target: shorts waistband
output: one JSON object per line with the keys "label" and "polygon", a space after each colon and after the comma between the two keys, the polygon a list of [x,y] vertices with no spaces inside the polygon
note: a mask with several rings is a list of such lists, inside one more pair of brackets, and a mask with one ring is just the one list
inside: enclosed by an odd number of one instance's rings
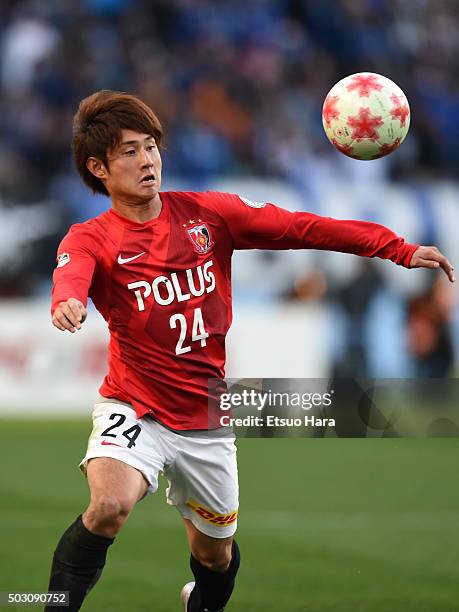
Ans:
{"label": "shorts waistband", "polygon": [[132,409],[134,409],[132,405],[126,402],[120,400],[116,398],[109,398],[99,395],[97,398],[95,403],[113,403],[122,405]]}

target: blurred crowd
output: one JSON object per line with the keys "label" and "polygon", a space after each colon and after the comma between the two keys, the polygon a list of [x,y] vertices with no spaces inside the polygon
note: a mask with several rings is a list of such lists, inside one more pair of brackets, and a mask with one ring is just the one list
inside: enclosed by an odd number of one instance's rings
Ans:
{"label": "blurred crowd", "polygon": [[75,3],[58,0],[3,0],[0,6],[1,73],[1,116],[0,129],[2,161],[1,191],[28,198],[47,193],[53,180],[68,169],[69,157],[70,120],[80,99],[101,87],[136,92],[152,105],[166,125],[169,171],[194,180],[228,172],[272,172],[289,175],[297,164],[306,167],[309,157],[333,154],[322,133],[320,114],[323,99],[333,83],[349,73],[368,69],[392,77],[406,92],[414,110],[410,147],[405,147],[404,164],[397,163],[398,172],[457,173],[459,118],[457,60],[459,49],[459,14],[455,0],[254,0],[224,0],[84,0]]}
{"label": "blurred crowd", "polygon": [[154,108],[165,126],[165,184],[181,181],[187,189],[203,189],[212,178],[228,175],[279,176],[312,198],[320,198],[321,186],[340,174],[352,173],[346,159],[336,153],[325,138],[321,122],[321,109],[324,97],[335,82],[346,75],[362,70],[382,73],[398,83],[407,95],[413,110],[410,135],[395,159],[376,161],[376,173],[402,182],[430,178],[457,178],[459,163],[459,91],[458,87],[459,13],[456,0],[231,0],[218,2],[207,0],[1,0],[0,15],[0,295],[30,295],[47,289],[57,241],[70,223],[98,214],[107,204],[103,198],[93,198],[75,175],[70,152],[71,120],[80,99],[103,87],[137,93]]}

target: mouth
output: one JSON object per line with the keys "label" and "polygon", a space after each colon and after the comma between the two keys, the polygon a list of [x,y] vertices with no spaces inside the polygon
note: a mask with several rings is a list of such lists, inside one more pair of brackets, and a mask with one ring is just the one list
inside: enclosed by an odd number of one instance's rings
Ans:
{"label": "mouth", "polygon": [[152,185],[155,181],[156,180],[154,175],[152,174],[148,174],[143,177],[142,178],[140,182],[145,185]]}

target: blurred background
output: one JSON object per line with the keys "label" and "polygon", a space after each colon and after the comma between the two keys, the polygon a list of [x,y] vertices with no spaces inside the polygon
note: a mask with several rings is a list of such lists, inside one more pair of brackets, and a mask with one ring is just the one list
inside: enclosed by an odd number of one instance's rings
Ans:
{"label": "blurred background", "polygon": [[[459,64],[459,13],[457,0],[228,0],[0,0],[0,441],[2,468],[0,472],[0,590],[45,590],[54,544],[84,505],[87,484],[75,468],[85,448],[94,396],[106,369],[106,329],[99,315],[92,311],[82,331],[72,337],[51,327],[49,312],[51,277],[58,243],[70,225],[97,215],[109,206],[108,199],[91,195],[73,169],[70,147],[72,117],[80,100],[97,89],[110,88],[136,93],[149,103],[165,124],[164,189],[231,191],[257,201],[271,201],[289,209],[383,223],[413,243],[436,244],[459,266]],[[238,440],[242,506],[239,539],[245,559],[231,611],[427,612],[457,610],[458,527],[457,440],[327,440],[322,439]],[[391,264],[332,252],[237,252],[233,258],[235,320],[228,341],[228,375],[234,377],[363,377],[414,378],[418,398],[437,408],[438,396],[419,379],[447,379],[457,374],[459,335],[458,291],[438,273],[405,270]],[[171,612],[177,609],[178,589],[189,579],[182,527],[160,494],[140,504],[112,551],[103,577],[84,609],[90,612]],[[334,151],[322,131],[321,103],[334,82],[356,71],[375,71],[392,79],[408,94],[413,122],[404,146],[387,158],[371,162],[353,161]]]}
{"label": "blurred background", "polygon": [[[166,127],[163,189],[215,189],[235,192],[258,201],[272,201],[282,206],[342,218],[365,219],[383,223],[412,242],[438,245],[452,261],[459,262],[458,224],[459,112],[459,14],[455,0],[333,0],[230,0],[220,3],[202,0],[85,0],[77,3],[58,0],[3,0],[0,7],[0,302],[3,315],[0,322],[0,406],[15,406],[14,381],[39,383],[54,370],[88,376],[88,399],[105,371],[104,327],[95,315],[94,332],[74,343],[62,338],[47,324],[50,282],[57,245],[71,224],[93,217],[108,207],[108,199],[93,196],[80,181],[73,167],[70,148],[72,117],[81,98],[102,87],[138,93],[156,111]],[[229,376],[330,376],[437,377],[455,375],[459,342],[456,291],[438,274],[400,269],[389,263],[338,254],[305,252],[237,252],[234,261],[235,326],[229,339]],[[334,82],[349,74],[362,70],[379,72],[397,82],[408,96],[412,111],[412,127],[402,148],[390,157],[372,162],[357,162],[335,152],[324,136],[321,121],[322,101]],[[271,332],[271,344],[285,353],[281,364],[263,340]],[[74,391],[68,393],[81,405]]]}

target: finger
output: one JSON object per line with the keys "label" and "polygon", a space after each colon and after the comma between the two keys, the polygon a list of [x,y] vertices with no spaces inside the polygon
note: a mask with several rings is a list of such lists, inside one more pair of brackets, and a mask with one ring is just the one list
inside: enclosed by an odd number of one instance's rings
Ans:
{"label": "finger", "polygon": [[80,314],[77,310],[77,314],[75,314],[72,308],[72,305],[67,302],[61,305],[61,310],[72,326],[78,329],[81,327],[80,322]]}
{"label": "finger", "polygon": [[75,327],[72,322],[68,319],[62,310],[63,309],[60,309],[55,311],[55,315],[54,316],[56,321],[61,325],[64,330],[67,330],[73,333],[76,331]]}
{"label": "finger", "polygon": [[455,282],[454,269],[454,268],[451,263],[450,263],[446,257],[440,254],[440,258],[438,260],[442,269],[443,269],[445,273],[448,277],[451,282]]}
{"label": "finger", "polygon": [[455,282],[454,267],[448,262],[447,261],[444,265],[443,263],[440,264],[445,273],[450,281],[451,282]]}
{"label": "finger", "polygon": [[73,324],[73,323],[65,314],[65,317],[67,321],[70,326],[70,328],[69,330],[73,333],[79,329],[81,328],[81,327],[80,323]]}
{"label": "finger", "polygon": [[74,317],[70,320],[75,322],[77,329],[81,328],[82,317],[82,313],[81,306],[78,302],[71,302],[67,304],[71,312],[73,316]]}
{"label": "finger", "polygon": [[437,247],[428,247],[426,251],[422,255],[424,259],[431,259],[438,262],[443,266],[453,269],[453,267],[446,257]]}
{"label": "finger", "polygon": [[55,319],[54,324],[59,330],[64,331],[68,331],[72,333],[74,333],[76,328],[72,327],[66,320],[63,324],[60,320],[56,320]]}
{"label": "finger", "polygon": [[62,331],[66,331],[65,326],[64,328],[54,316],[52,319],[52,324],[57,328]]}
{"label": "finger", "polygon": [[443,269],[446,274],[451,282],[455,282],[454,272],[454,268],[445,256],[436,248],[432,248],[431,259],[436,262],[438,262],[439,266]]}
{"label": "finger", "polygon": [[432,257],[433,260],[439,262],[441,266],[447,268],[451,269],[453,267],[446,257],[441,253],[439,251],[438,253],[434,253]]}
{"label": "finger", "polygon": [[[450,281],[455,283],[454,268],[444,256],[440,254],[436,256],[436,259],[429,259],[419,258],[416,264],[416,267],[421,267],[433,269],[437,269],[441,267],[444,271]],[[436,260],[440,258],[440,261]]]}
{"label": "finger", "polygon": [[82,302],[78,302],[78,306],[80,314],[80,322],[82,323],[86,320],[87,316],[87,310],[83,304],[80,303]]}
{"label": "finger", "polygon": [[440,263],[431,259],[419,258],[416,262],[415,267],[421,267],[425,268],[436,269],[440,267]]}

